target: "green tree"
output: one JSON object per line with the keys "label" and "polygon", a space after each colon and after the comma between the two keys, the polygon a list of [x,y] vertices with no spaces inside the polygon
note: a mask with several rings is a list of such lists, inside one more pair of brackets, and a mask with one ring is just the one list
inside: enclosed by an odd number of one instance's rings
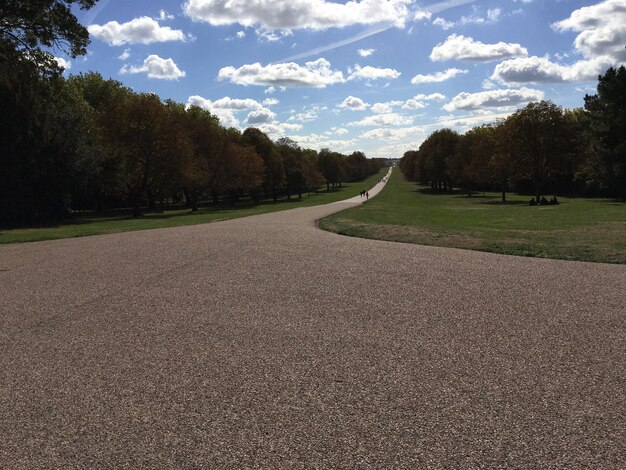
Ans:
{"label": "green tree", "polygon": [[512,145],[511,136],[508,128],[502,120],[494,125],[494,132],[495,146],[493,154],[488,165],[492,168],[494,178],[499,186],[501,194],[501,202],[506,203],[506,194],[513,170]]}
{"label": "green tree", "polygon": [[[424,168],[433,189],[448,190],[452,191],[452,184],[448,169],[448,161],[454,154],[460,136],[456,132],[450,129],[442,129],[432,133],[422,144],[419,149],[420,157],[423,161]],[[420,179],[424,180],[423,175],[420,175]]]}
{"label": "green tree", "polygon": [[304,189],[306,185],[303,164],[302,150],[295,141],[286,137],[282,137],[277,141],[276,145],[282,156],[286,179],[285,188],[288,200],[292,194],[297,194],[301,198]]}
{"label": "green tree", "polygon": [[622,66],[617,69],[611,68],[602,76],[600,76],[596,94],[591,96],[585,96],[585,108],[589,114],[593,148],[595,152],[594,159],[588,167],[593,167],[595,162],[597,170],[593,176],[610,194],[626,199],[626,67]]}
{"label": "green tree", "polygon": [[460,137],[456,146],[454,155],[449,158],[447,162],[449,175],[454,183],[462,187],[466,188],[470,196],[473,190],[480,188],[485,188],[492,180],[492,171],[489,164],[494,153],[495,147],[495,134],[493,126],[488,125],[472,128]]}
{"label": "green tree", "polygon": [[76,153],[80,146],[84,106],[79,96],[66,89],[58,67],[51,54],[41,48],[58,48],[74,57],[85,52],[89,38],[86,29],[80,25],[70,10],[70,5],[77,2],[81,8],[90,8],[96,1],[4,0],[0,5],[0,129],[0,173],[3,177],[0,186],[0,224],[24,223],[61,218],[69,207],[69,185],[73,178]]}
{"label": "green tree", "polygon": [[516,179],[528,179],[533,185],[535,197],[539,199],[548,186],[552,188],[556,177],[571,175],[572,180],[577,165],[576,136],[570,122],[566,119],[562,109],[550,101],[542,101],[529,104],[509,117],[505,122],[513,159],[513,163]]}

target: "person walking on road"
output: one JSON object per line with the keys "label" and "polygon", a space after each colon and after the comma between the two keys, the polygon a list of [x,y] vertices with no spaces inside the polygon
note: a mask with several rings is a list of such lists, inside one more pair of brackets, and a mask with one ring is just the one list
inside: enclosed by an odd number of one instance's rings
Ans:
{"label": "person walking on road", "polygon": [[369,198],[369,192],[366,192],[366,200],[370,199]]}

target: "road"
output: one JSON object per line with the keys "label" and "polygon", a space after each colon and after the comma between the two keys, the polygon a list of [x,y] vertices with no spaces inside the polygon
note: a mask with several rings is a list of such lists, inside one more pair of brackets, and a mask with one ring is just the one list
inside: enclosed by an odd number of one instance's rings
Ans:
{"label": "road", "polygon": [[510,467],[523,468],[626,467],[625,330],[626,266],[535,259],[342,237],[316,229],[315,220],[362,201],[351,201],[202,225],[0,247],[0,468],[443,468]]}

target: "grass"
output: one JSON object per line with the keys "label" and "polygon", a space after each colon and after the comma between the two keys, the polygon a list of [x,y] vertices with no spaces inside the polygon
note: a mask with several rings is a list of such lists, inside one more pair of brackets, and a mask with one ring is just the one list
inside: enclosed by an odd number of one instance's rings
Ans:
{"label": "grass", "polygon": [[476,194],[469,198],[467,193],[431,194],[428,189],[406,181],[399,170],[394,170],[390,181],[379,195],[362,206],[332,215],[319,222],[321,228],[345,235],[419,244],[461,248],[515,255],[572,260],[626,264],[626,203],[605,199],[559,198],[560,205],[531,207],[528,203],[529,195],[507,194],[508,203],[501,203],[499,193]]}
{"label": "grass", "polygon": [[232,207],[218,208],[203,208],[193,213],[188,210],[178,210],[147,214],[139,218],[134,218],[127,215],[110,216],[106,217],[98,216],[86,216],[74,218],[54,226],[33,228],[24,228],[5,230],[0,230],[0,244],[29,242],[87,236],[139,230],[154,229],[208,223],[302,207],[325,204],[353,197],[359,194],[361,190],[373,187],[384,175],[388,171],[386,167],[375,175],[361,182],[344,184],[342,188],[335,191],[321,191],[317,193],[303,194],[302,199],[292,198],[290,202],[285,199],[261,204],[242,203]]}

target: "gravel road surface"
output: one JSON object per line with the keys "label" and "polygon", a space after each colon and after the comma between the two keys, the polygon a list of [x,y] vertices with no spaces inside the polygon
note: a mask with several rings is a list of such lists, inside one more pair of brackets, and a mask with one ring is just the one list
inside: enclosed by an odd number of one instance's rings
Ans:
{"label": "gravel road surface", "polygon": [[0,247],[0,469],[71,468],[471,468],[626,468],[626,412],[625,373],[626,266],[547,260],[348,238],[316,229],[315,220],[362,201],[359,197],[350,201],[210,224]]}

